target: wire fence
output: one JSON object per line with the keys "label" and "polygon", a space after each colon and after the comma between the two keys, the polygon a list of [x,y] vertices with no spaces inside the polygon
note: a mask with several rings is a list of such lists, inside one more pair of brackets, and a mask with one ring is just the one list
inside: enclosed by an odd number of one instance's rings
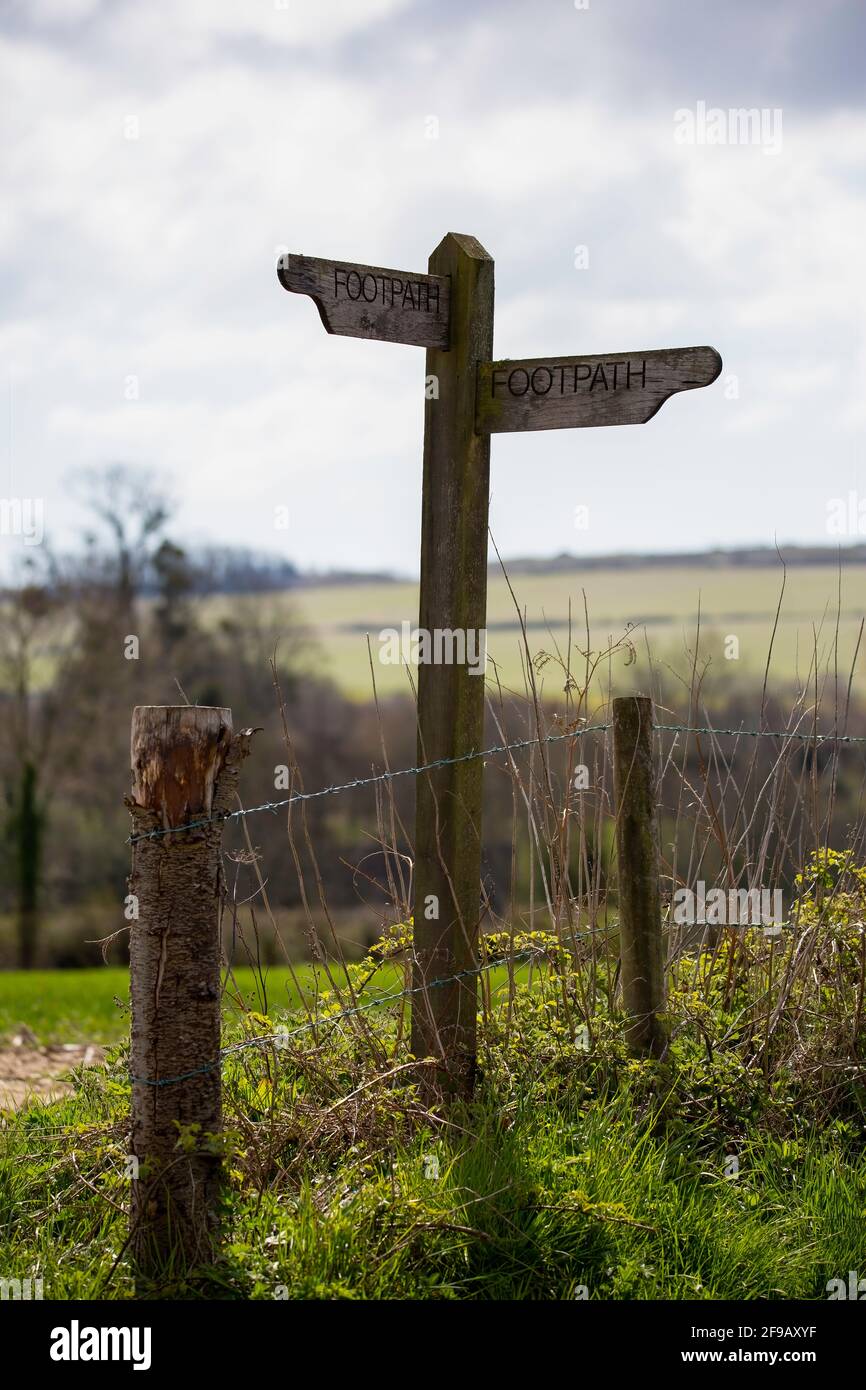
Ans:
{"label": "wire fence", "polygon": [[[338,1011],[222,1047],[212,1062],[192,1070],[160,1078],[143,1077],[128,1071],[128,1079],[134,1084],[156,1088],[170,1087],[214,1071],[228,1058],[250,1051],[266,1048],[279,1051],[296,1037],[334,1027],[370,1011],[472,977],[479,977],[497,968],[541,962],[547,958],[543,949],[496,956],[482,964],[419,986],[390,991]],[[274,813],[298,804],[371,786],[385,784],[402,777],[416,776],[450,765],[559,743],[610,730],[611,722],[584,725],[568,731],[496,744],[481,750],[400,769],[388,770],[309,792],[296,792],[286,798],[191,821],[175,827],[162,827],[128,837],[127,844],[180,833],[265,812]],[[653,723],[653,729],[660,733],[755,739],[764,738],[813,745],[866,745],[866,736],[790,729],[718,728],[708,725]],[[581,936],[596,935],[597,931],[577,932]]]}
{"label": "wire fence", "polygon": [[[128,844],[158,838],[267,811],[273,813],[297,804],[365,787],[387,783],[401,777],[416,776],[445,766],[580,738],[589,734],[607,732],[612,726],[610,722],[585,725],[569,731],[493,745],[485,749],[410,767],[370,775],[310,792],[299,792],[283,799],[188,822],[180,826],[159,828],[129,837]],[[223,1047],[214,1061],[191,1071],[156,1079],[129,1074],[133,1083],[154,1087],[170,1086],[213,1071],[225,1058],[250,1049],[266,1047],[285,1047],[289,1040],[311,1031],[330,1027],[376,1008],[473,976],[479,976],[498,966],[543,959],[543,952],[526,951],[510,957],[506,956],[417,987],[395,991],[339,1012],[308,1021],[292,1029],[284,1029]],[[653,723],[654,730],[663,733],[733,737],[765,738],[814,744],[866,744],[866,736],[794,730],[771,730]],[[581,931],[580,936],[596,934]]]}
{"label": "wire fence", "polygon": [[[277,1052],[285,1050],[291,1040],[308,1033],[334,1027],[351,1018],[430,990],[471,977],[477,977],[499,968],[541,963],[548,958],[543,948],[499,955],[477,967],[464,970],[422,985],[383,993],[374,999],[334,1013],[324,1015],[292,1028],[283,1028],[222,1047],[213,1062],[179,1074],[156,1079],[138,1076],[129,1070],[126,1074],[131,1083],[156,1088],[172,1086],[210,1073],[220,1067],[224,1059],[250,1050],[267,1048]],[[87,1136],[78,1125],[40,1128],[27,1136],[27,1145],[39,1144],[53,1152],[71,1138],[80,1142]],[[609,929],[597,929],[593,931],[577,932],[578,936],[593,936]],[[4,1134],[0,1128],[0,1141]]]}
{"label": "wire fence", "polygon": [[[178,826],[157,828],[129,836],[126,843],[133,844],[247,817],[263,812],[275,813],[294,805],[369,786],[386,783],[401,777],[417,775],[465,762],[578,738],[590,734],[608,731],[612,726],[608,721],[561,733],[519,740],[398,770],[389,770],[309,792],[299,792],[283,799],[187,822]],[[697,734],[799,741],[816,745],[830,743],[866,746],[866,736],[786,730],[768,730],[672,724],[654,724],[653,728],[659,732]]]}
{"label": "wire fence", "polygon": [[292,1029],[282,1029],[275,1032],[248,1039],[223,1047],[213,1062],[179,1075],[156,1079],[140,1077],[130,1073],[130,1079],[135,1083],[158,1088],[178,1083],[214,1071],[224,1058],[253,1048],[267,1047],[284,1048],[291,1039],[312,1031],[336,1025],[346,1019],[368,1012],[373,1009],[471,977],[476,977],[503,966],[544,960],[546,954],[541,950],[526,950],[510,955],[500,956],[477,967],[467,969],[422,985],[383,994],[375,999],[334,1014],[328,1014]]}

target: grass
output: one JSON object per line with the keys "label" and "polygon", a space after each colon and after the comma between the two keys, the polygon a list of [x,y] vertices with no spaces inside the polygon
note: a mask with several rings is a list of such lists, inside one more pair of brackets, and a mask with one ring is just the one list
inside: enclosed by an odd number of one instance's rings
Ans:
{"label": "grass", "polygon": [[[0,1040],[9,1037],[25,1024],[42,1045],[73,1042],[111,1044],[126,1037],[129,1027],[129,974],[126,968],[108,966],[93,969],[14,971],[0,972]],[[262,977],[246,966],[232,970],[237,989],[228,988],[226,1003],[227,1019],[237,1014],[236,992],[242,997],[247,1008],[263,1012],[298,1008],[300,1002],[297,989],[288,971],[278,968],[266,969]],[[295,966],[295,977],[311,995],[328,987],[321,969],[308,965]],[[396,987],[397,973],[385,965],[377,978],[377,987],[388,989]]]}
{"label": "grass", "polygon": [[0,973],[0,1038],[7,1038],[24,1025],[44,1044],[71,1042],[93,1042],[101,1044],[118,1041],[128,1030],[128,970],[105,966],[105,969],[10,971]]}
{"label": "grass", "polygon": [[[546,1104],[539,1104],[538,1087],[518,1088],[506,1103],[486,1084],[472,1110],[452,1117],[452,1124],[407,1127],[397,1105],[381,1096],[371,1112],[354,1114],[354,1135],[339,1125],[303,1157],[298,1141],[283,1148],[269,1176],[259,1171],[236,1130],[224,1215],[226,1239],[220,1260],[193,1284],[164,1283],[158,1296],[260,1299],[825,1299],[828,1281],[866,1266],[866,1153],[838,1126],[819,1131],[795,1124],[784,1138],[763,1127],[745,1139],[730,1116],[686,1124],[678,1111],[684,1096],[668,1089],[664,1105],[648,1106],[642,1077],[625,1078],[615,1091],[590,1095],[577,1068],[571,1078],[548,1076]],[[127,1226],[122,1211],[126,1088],[120,1076],[88,1073],[74,1097],[19,1116],[5,1136],[6,1159],[0,1161],[0,1261],[7,1277],[43,1278],[46,1298],[133,1297],[132,1275],[121,1254]],[[256,1118],[255,1094],[244,1089],[240,1069],[228,1082],[229,1092]],[[289,1100],[283,1090],[257,1102],[262,1113]],[[728,1176],[733,1148],[740,1164],[737,1177]],[[77,1138],[59,1139],[60,1127]]]}
{"label": "grass", "polygon": [[[407,1025],[403,1005],[391,1003],[347,1024],[295,1038],[286,1050],[259,1046],[229,1055],[224,1066],[226,1173],[221,1251],[215,1263],[183,1280],[171,1275],[148,1292],[159,1298],[520,1300],[525,1299],[826,1300],[829,1281],[866,1269],[866,1113],[854,1066],[850,1081],[835,1070],[761,1066],[754,1033],[738,1035],[711,960],[693,960],[670,1005],[674,1042],[666,1063],[631,1061],[623,1048],[621,1021],[605,1012],[591,1019],[591,1044],[580,1043],[568,1021],[574,981],[558,967],[521,968],[510,988],[505,966],[496,967],[480,1019],[480,1071],[475,1103],[446,1114],[422,1105],[410,1073],[392,1070]],[[6,1117],[0,1144],[0,1265],[6,1278],[42,1278],[46,1299],[131,1298],[136,1292],[125,1252],[129,1094],[126,1044],[111,1053],[108,1069],[77,1072],[73,1095]],[[283,973],[271,970],[271,1017],[260,1016],[261,997],[246,976],[238,982],[256,1013],[226,1015],[228,1040],[261,1035],[285,1018],[276,997],[286,993]],[[90,995],[79,1029],[106,1015],[93,1005],[93,972],[78,972],[44,1009],[49,1030]],[[39,991],[37,978],[16,976],[17,1000]],[[375,984],[388,993],[399,968],[387,962]],[[698,976],[710,969],[705,1006],[696,1004]],[[123,972],[104,972],[104,996]],[[355,983],[369,972],[365,962],[350,967]],[[326,1015],[336,1004],[327,995],[319,1002]],[[827,1021],[814,1020],[822,1040]]]}
{"label": "grass", "polygon": [[[689,862],[663,870],[671,883],[694,881],[713,835],[739,847],[761,882],[795,866],[781,934],[729,926],[699,945],[669,936],[667,1023],[672,1043],[664,1062],[636,1061],[626,1054],[619,980],[618,901],[586,874],[573,894],[558,880],[576,927],[557,898],[545,930],[520,931],[518,908],[482,941],[485,959],[495,963],[480,992],[478,1081],[473,1104],[446,1112],[423,1101],[407,1051],[408,1005],[404,999],[334,1022],[350,991],[333,996],[311,966],[299,978],[316,997],[317,1029],[299,1031],[304,1017],[284,970],[271,969],[265,990],[250,971],[240,971],[225,1019],[225,1041],[259,1041],[229,1054],[222,1068],[225,1170],[221,1244],[212,1264],[136,1289],[127,1251],[130,1082],[124,1019],[108,1005],[126,973],[107,970],[45,977],[12,975],[0,996],[12,1027],[26,1010],[44,1034],[106,1026],[117,1039],[106,1068],[77,1072],[72,1095],[4,1117],[0,1137],[0,1266],[6,1278],[42,1278],[47,1298],[414,1299],[825,1300],[830,1282],[866,1274],[866,1094],[862,1084],[866,1035],[866,867],[858,828],[846,850],[832,848],[817,803],[817,763],[811,785],[783,750],[756,794],[737,786],[726,807],[697,821]],[[414,942],[402,904],[367,958],[348,965],[349,983],[369,1000],[397,989]],[[785,776],[814,803],[807,830],[818,845],[796,860],[762,858],[770,832],[792,820]],[[602,844],[607,821],[582,803],[578,825]],[[541,836],[549,810],[554,839],[567,822],[552,802],[532,811]],[[682,775],[699,814],[711,791],[684,767]],[[267,1038],[283,1022],[300,1028],[278,1047]],[[501,959],[508,953],[524,963],[511,974]],[[677,844],[679,820],[664,841]],[[835,763],[823,771],[835,788]]]}

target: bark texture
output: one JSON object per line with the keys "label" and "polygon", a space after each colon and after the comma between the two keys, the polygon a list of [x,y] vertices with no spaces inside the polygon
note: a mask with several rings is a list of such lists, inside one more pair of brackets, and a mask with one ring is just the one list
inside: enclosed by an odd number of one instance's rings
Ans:
{"label": "bark texture", "polygon": [[[132,796],[126,800],[132,817],[133,853],[129,890],[137,902],[138,917],[131,922],[130,951],[132,1011],[132,1154],[138,1161],[138,1176],[132,1175],[131,1248],[139,1275],[149,1277],[168,1268],[188,1269],[212,1257],[218,1220],[221,1115],[220,996],[221,815],[234,808],[240,765],[247,753],[251,730],[233,737],[231,712],[221,707],[137,707],[133,713],[131,746]],[[209,822],[188,830],[135,839],[204,819]]]}

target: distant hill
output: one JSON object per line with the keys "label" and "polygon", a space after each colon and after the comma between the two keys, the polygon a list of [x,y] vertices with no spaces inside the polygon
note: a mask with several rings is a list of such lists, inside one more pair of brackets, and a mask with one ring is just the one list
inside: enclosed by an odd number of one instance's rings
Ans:
{"label": "distant hill", "polygon": [[[779,568],[781,558],[790,568],[835,566],[841,561],[844,568],[866,566],[866,543],[860,542],[845,546],[793,545],[738,547],[679,553],[660,552],[581,555],[564,552],[548,557],[521,556],[504,559],[507,574],[515,576],[579,575],[599,571],[625,571],[651,568],[714,569]],[[178,552],[186,563],[190,589],[197,596],[274,593],[301,590],[416,583],[418,578],[384,570],[359,571],[347,569],[303,570],[281,554],[230,545],[203,545]],[[140,592],[149,598],[158,592],[158,583],[150,565],[140,580]],[[491,577],[502,574],[497,560],[487,566]],[[9,590],[0,582],[0,600]]]}
{"label": "distant hill", "polygon": [[[578,570],[582,572],[615,568],[619,570],[653,567],[676,568],[702,568],[779,567],[781,558],[788,567],[837,565],[841,560],[843,566],[866,565],[866,543],[856,543],[845,547],[784,545],[777,548],[768,546],[719,549],[682,553],[618,553],[599,555],[575,555],[564,552],[548,558],[518,557],[503,562],[508,573],[513,575],[554,574]],[[499,562],[488,566],[491,573],[500,572]]]}
{"label": "distant hill", "polygon": [[[596,555],[577,555],[564,552],[551,557],[516,557],[503,561],[509,575],[547,575],[615,569],[619,571],[651,567],[668,568],[778,568],[781,556],[789,567],[837,565],[841,556],[843,566],[866,566],[866,542],[843,547],[790,545],[731,548],[679,553],[615,553]],[[284,557],[228,546],[202,548],[191,553],[196,589],[199,594],[272,592],[338,586],[405,583],[407,578],[388,571],[365,571],[343,570],[302,571]],[[497,562],[489,564],[490,574],[501,573]]]}

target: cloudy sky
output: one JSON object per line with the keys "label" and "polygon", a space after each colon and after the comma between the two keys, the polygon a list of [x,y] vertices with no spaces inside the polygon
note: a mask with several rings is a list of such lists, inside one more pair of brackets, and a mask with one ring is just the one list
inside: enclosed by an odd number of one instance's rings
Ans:
{"label": "cloudy sky", "polygon": [[[2,0],[0,197],[0,498],[42,498],[48,538],[67,545],[80,518],[66,480],[74,465],[125,459],[167,479],[179,503],[177,534],[277,550],[305,566],[418,569],[424,360],[422,349],[327,336],[312,303],[279,288],[273,264],[283,249],[418,271],[446,231],[472,232],[496,259],[496,356],[523,357],[711,344],[724,356],[723,376],[711,387],[672,399],[647,426],[493,436],[491,524],[502,554],[690,548],[746,542],[827,541],[827,502],[865,488],[866,359],[866,5],[850,0],[473,0]],[[685,110],[699,133],[701,109],[763,109],[764,139],[710,144],[683,139]],[[589,529],[575,530],[577,507],[589,507]],[[7,562],[22,538],[0,535]],[[274,528],[281,507],[289,507],[289,530]]]}

